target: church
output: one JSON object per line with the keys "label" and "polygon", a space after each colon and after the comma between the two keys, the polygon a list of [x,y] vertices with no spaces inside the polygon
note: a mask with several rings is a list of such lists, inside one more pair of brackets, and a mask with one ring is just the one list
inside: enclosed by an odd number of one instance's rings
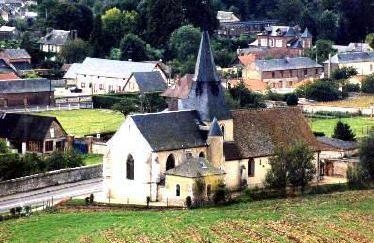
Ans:
{"label": "church", "polygon": [[103,164],[104,192],[110,197],[130,203],[144,203],[149,196],[152,201],[168,202],[169,205],[183,205],[187,196],[194,197],[194,185],[197,178],[204,180],[206,186],[204,194],[206,198],[210,198],[219,183],[225,183],[228,189],[235,190],[245,187],[262,187],[266,172],[270,166],[268,162],[277,147],[290,145],[298,141],[304,141],[315,153],[315,164],[318,172],[319,160],[319,144],[309,127],[307,122],[299,108],[248,109],[236,110],[229,110],[224,99],[224,92],[214,61],[208,32],[203,31],[192,84],[188,96],[177,100],[177,111],[166,111],[155,113],[129,115],[114,135],[107,143],[108,149]]}

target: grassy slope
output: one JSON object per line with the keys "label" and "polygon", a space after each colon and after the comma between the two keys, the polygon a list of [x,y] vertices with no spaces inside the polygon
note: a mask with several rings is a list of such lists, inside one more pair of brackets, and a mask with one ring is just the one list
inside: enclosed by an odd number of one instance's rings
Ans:
{"label": "grassy slope", "polygon": [[[348,123],[357,137],[361,137],[366,134],[366,130],[371,128],[369,127],[374,126],[374,119],[372,119],[368,117],[353,117],[351,118],[341,118],[340,120],[345,123]],[[339,118],[333,119],[327,119],[313,118],[311,123],[310,121],[310,125],[313,131],[324,132],[327,136],[331,136],[333,132],[334,128],[339,120]]]}
{"label": "grassy slope", "polygon": [[56,116],[59,121],[68,134],[71,134],[80,137],[88,134],[92,134],[98,132],[105,132],[116,131],[124,119],[124,117],[121,113],[109,110],[99,109],[80,109],[82,110],[60,111],[51,111],[38,113],[38,114]]}
{"label": "grassy slope", "polygon": [[81,155],[83,156],[83,160],[85,165],[90,165],[99,164],[103,162],[103,155],[99,154],[83,154],[85,155]]}
{"label": "grassy slope", "polygon": [[330,106],[349,107],[357,108],[370,107],[374,102],[374,95],[363,95],[361,96],[355,97],[350,99],[346,99],[338,101],[326,102],[322,102],[318,103],[318,104]]}
{"label": "grassy slope", "polygon": [[70,212],[54,214],[44,214],[25,219],[3,222],[0,226],[0,238],[5,242],[203,242],[208,239],[212,242],[258,242],[262,240],[269,242],[374,242],[374,224],[370,223],[374,221],[374,190],[332,194],[312,197],[283,200],[268,200],[257,202],[237,204],[225,207],[193,210],[153,212],[149,211],[136,212],[126,211],[98,212]]}

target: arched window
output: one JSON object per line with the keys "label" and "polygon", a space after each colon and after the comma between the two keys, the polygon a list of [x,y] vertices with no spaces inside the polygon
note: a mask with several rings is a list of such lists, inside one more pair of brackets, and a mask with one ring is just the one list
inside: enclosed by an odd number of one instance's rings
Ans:
{"label": "arched window", "polygon": [[134,180],[134,160],[131,154],[129,154],[127,158],[126,165],[126,178],[130,180]]}
{"label": "arched window", "polygon": [[175,159],[173,154],[170,154],[167,159],[166,164],[166,171],[175,167]]}
{"label": "arched window", "polygon": [[255,162],[253,158],[251,158],[250,160],[249,158],[248,165],[248,177],[254,177],[255,175]]}
{"label": "arched window", "polygon": [[205,153],[204,152],[200,152],[199,155],[200,158],[205,158]]}
{"label": "arched window", "polygon": [[176,196],[178,196],[179,198],[180,194],[180,186],[178,183],[176,186]]}
{"label": "arched window", "polygon": [[225,129],[224,125],[221,125],[221,129],[223,136],[223,140],[225,136]]}

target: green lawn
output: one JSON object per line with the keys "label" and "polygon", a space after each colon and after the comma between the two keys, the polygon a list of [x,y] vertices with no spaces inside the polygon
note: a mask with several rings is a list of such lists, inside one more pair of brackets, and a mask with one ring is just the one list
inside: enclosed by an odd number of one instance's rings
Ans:
{"label": "green lawn", "polygon": [[81,137],[88,134],[93,134],[99,132],[113,132],[117,130],[124,119],[124,117],[121,113],[110,110],[100,109],[79,109],[81,110],[61,111],[51,111],[38,113],[36,114],[56,116],[59,121],[68,134],[74,135],[78,137]]}
{"label": "green lawn", "polygon": [[126,211],[92,212],[78,211],[74,212],[46,213],[25,218],[0,223],[0,241],[5,242],[222,242],[226,243],[235,242],[358,242],[374,242],[374,189],[365,191],[355,191],[325,195],[302,197],[290,199],[267,200],[256,202],[234,204],[230,206],[195,210],[147,211]]}
{"label": "green lawn", "polygon": [[90,165],[99,164],[103,162],[103,155],[101,154],[84,154],[82,155],[83,159],[85,165]]}
{"label": "green lawn", "polygon": [[[341,121],[349,124],[353,131],[356,135],[356,137],[361,137],[364,135],[366,135],[368,130],[372,127],[374,127],[374,119],[372,119],[368,117],[354,117],[350,118],[340,118]],[[336,124],[339,120],[339,118],[330,119],[316,118],[311,118],[313,119],[309,119],[309,123],[313,131],[324,132],[327,136],[331,136],[333,133],[334,128]]]}

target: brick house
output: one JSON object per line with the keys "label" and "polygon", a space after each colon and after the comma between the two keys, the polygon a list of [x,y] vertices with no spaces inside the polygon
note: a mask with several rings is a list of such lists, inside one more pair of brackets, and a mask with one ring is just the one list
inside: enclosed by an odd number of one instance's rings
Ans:
{"label": "brick house", "polygon": [[244,81],[249,80],[259,80],[267,84],[271,88],[277,89],[284,88],[292,88],[296,84],[301,81],[307,79],[312,79],[319,78],[323,72],[323,67],[311,59],[307,57],[298,57],[294,58],[275,59],[265,60],[256,60],[245,68],[242,72],[242,77]]}
{"label": "brick house", "polygon": [[57,150],[64,150],[66,142],[67,136],[66,132],[56,118],[57,117],[41,116],[28,114],[10,113],[0,113],[0,138],[4,139],[9,142],[10,146],[16,149],[21,153],[31,152],[40,153],[50,153]]}
{"label": "brick house", "polygon": [[0,109],[4,108],[13,107],[23,107],[37,105],[50,105],[54,103],[54,90],[51,86],[50,80],[46,79],[13,79],[11,80],[0,80]]}

